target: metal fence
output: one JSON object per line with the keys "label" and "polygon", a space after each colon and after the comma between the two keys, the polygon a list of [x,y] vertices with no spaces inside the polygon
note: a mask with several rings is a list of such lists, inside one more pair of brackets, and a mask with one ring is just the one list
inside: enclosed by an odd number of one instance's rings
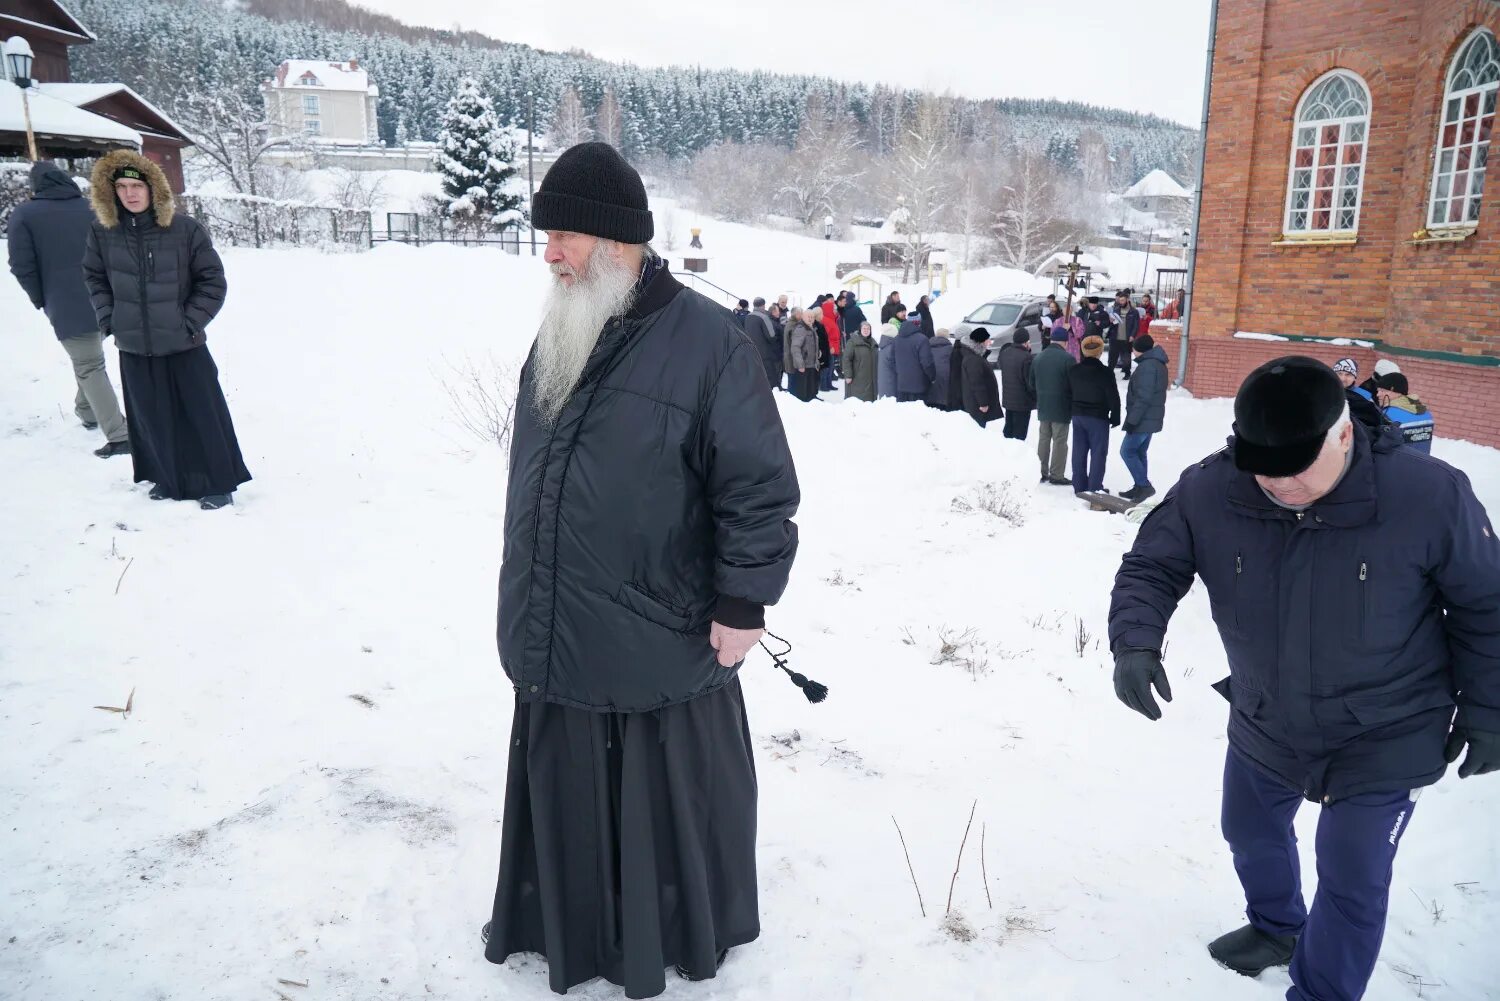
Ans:
{"label": "metal fence", "polygon": [[245,196],[218,196],[192,195],[181,198],[186,211],[209,231],[217,245],[260,247],[272,246],[310,246],[328,249],[369,249],[374,237],[371,213],[367,211],[279,202]]}
{"label": "metal fence", "polygon": [[[456,244],[466,246],[496,246],[513,255],[521,253],[523,245],[529,247],[533,238],[518,228],[511,228],[494,233],[478,232],[470,228],[452,226],[444,217],[414,213],[386,213],[386,235],[375,234],[371,242],[395,242],[418,246],[436,243]],[[538,251],[546,246],[545,236],[537,236],[535,240]]]}

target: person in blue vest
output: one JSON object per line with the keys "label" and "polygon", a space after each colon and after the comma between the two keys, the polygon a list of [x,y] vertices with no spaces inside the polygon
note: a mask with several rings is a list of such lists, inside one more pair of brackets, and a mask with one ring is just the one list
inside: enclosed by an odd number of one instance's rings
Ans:
{"label": "person in blue vest", "polygon": [[[1246,898],[1248,923],[1209,944],[1210,954],[1223,965],[1248,977],[1290,963],[1289,1001],[1357,1001],[1363,996],[1381,947],[1394,861],[1422,792],[1466,751],[1459,778],[1500,771],[1500,540],[1463,471],[1405,447],[1393,428],[1373,437],[1350,417],[1343,388],[1332,370],[1315,359],[1295,356],[1276,359],[1250,373],[1235,399],[1233,432],[1226,448],[1191,466],[1143,524],[1116,577],[1108,622],[1117,697],[1152,721],[1163,715],[1152,690],[1170,703],[1171,691],[1161,657],[1168,621],[1196,579],[1202,579],[1227,657],[1230,675],[1213,686],[1229,703],[1228,746],[1222,784],[1222,829]],[[1317,890],[1310,909],[1304,904],[1293,820],[1303,802],[1318,804]]]}
{"label": "person in blue vest", "polygon": [[1384,415],[1399,428],[1405,444],[1425,454],[1430,454],[1435,430],[1435,419],[1430,409],[1417,397],[1411,394],[1406,376],[1399,371],[1380,377],[1377,392],[1377,402]]}

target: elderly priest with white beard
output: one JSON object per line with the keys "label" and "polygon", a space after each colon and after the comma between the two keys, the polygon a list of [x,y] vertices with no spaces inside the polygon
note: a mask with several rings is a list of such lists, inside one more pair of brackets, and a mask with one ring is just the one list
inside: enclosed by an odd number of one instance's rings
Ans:
{"label": "elderly priest with white beard", "polygon": [[544,955],[555,993],[603,976],[635,999],[660,995],[668,967],[690,981],[713,978],[729,950],[759,935],[755,854],[757,785],[738,668],[764,632],[764,609],[783,594],[797,548],[795,513],[801,498],[789,446],[756,349],[725,310],[679,284],[649,246],[654,224],[640,176],[606,143],[586,143],[565,151],[545,177],[531,207],[534,225],[545,232],[553,282],[530,358],[522,371],[510,463],[499,596],[498,639],[501,663],[515,690],[498,884],[491,923],[485,926],[486,957],[496,964],[521,951]]}

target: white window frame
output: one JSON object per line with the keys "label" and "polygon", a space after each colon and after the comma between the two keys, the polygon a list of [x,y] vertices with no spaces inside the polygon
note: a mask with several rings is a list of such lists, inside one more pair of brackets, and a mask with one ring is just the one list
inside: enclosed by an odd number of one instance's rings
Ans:
{"label": "white window frame", "polygon": [[[1485,106],[1500,101],[1500,80],[1454,90],[1455,78],[1472,45],[1477,44],[1480,36],[1489,36],[1492,45],[1500,46],[1493,32],[1481,27],[1471,32],[1457,49],[1445,75],[1443,97],[1439,109],[1431,183],[1426,214],[1428,228],[1436,230],[1476,230],[1479,219],[1470,217],[1472,202],[1482,206],[1484,178],[1487,172],[1487,160],[1494,135],[1481,143],[1477,136],[1485,114]],[[1448,221],[1452,180],[1457,173],[1457,157],[1466,146],[1472,153],[1467,171],[1469,179],[1463,199],[1462,218],[1458,221]],[[1479,112],[1475,124],[1476,138],[1468,144],[1462,141],[1463,106],[1469,96],[1477,95]],[[1457,144],[1450,148],[1444,145],[1444,134],[1449,123],[1458,131]],[[1453,153],[1454,161],[1447,171],[1443,171],[1443,155],[1446,151]],[[1444,189],[1441,198],[1444,210],[1440,219],[1437,214],[1440,186]],[[1457,119],[1449,120],[1449,109],[1456,102],[1458,110]],[[1475,168],[1474,158],[1482,158],[1484,162]],[[1474,191],[1476,177],[1479,182],[1479,192]]]}
{"label": "white window frame", "polygon": [[302,108],[304,116],[318,116],[321,112],[320,95],[312,94],[302,94]]}
{"label": "white window frame", "polygon": [[304,121],[304,135],[313,136],[322,136],[321,121],[317,119],[308,119]]}
{"label": "white window frame", "polygon": [[[1289,238],[1349,237],[1357,234],[1362,209],[1363,183],[1368,172],[1368,140],[1373,103],[1368,86],[1359,74],[1345,68],[1336,68],[1321,75],[1305,88],[1295,108],[1292,127],[1282,234]],[[1363,114],[1305,122],[1303,118],[1308,98],[1329,79],[1336,76],[1346,77],[1360,87],[1364,96],[1365,110]],[[1311,221],[1318,210],[1314,204],[1317,190],[1318,152],[1325,145],[1321,141],[1323,130],[1330,127],[1338,127],[1335,145],[1334,182],[1331,189],[1328,228],[1314,228]],[[1304,128],[1314,129],[1312,165],[1304,167],[1297,164],[1298,152],[1307,147],[1299,141]],[[1343,195],[1350,188],[1344,179],[1346,168],[1358,165],[1359,172],[1352,206],[1342,205]],[[1362,133],[1358,141],[1359,157],[1357,165],[1344,162],[1342,153],[1355,142],[1347,136],[1357,125]],[[1340,215],[1351,208],[1353,212],[1352,226],[1343,227],[1338,225]],[[1302,191],[1308,193],[1308,204],[1300,209],[1294,205],[1296,195]],[[1309,183],[1305,188],[1298,185],[1298,171],[1309,171]],[[1294,229],[1294,213],[1306,215],[1306,225]]]}

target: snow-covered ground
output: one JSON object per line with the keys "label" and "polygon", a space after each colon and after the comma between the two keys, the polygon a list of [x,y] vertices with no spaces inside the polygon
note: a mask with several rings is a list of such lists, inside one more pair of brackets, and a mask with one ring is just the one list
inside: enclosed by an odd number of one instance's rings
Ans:
{"label": "snow-covered ground", "polygon": [[[98,461],[73,417],[66,359],[12,281],[0,281],[8,360],[0,377],[0,734],[0,996],[18,1001],[174,999],[539,999],[550,996],[540,961],[486,964],[477,938],[494,892],[511,693],[494,654],[495,582],[501,544],[503,457],[456,427],[442,382],[463,359],[512,361],[526,350],[546,280],[540,261],[481,249],[387,246],[366,254],[234,250],[226,255],[230,298],[209,334],[254,479],[224,513],[147,500],[124,460]],[[1108,999],[1277,1001],[1288,983],[1284,972],[1246,981],[1213,965],[1203,943],[1240,922],[1242,899],[1216,826],[1226,705],[1208,686],[1227,670],[1200,588],[1174,620],[1167,660],[1177,699],[1153,726],[1115,701],[1103,636],[1111,576],[1135,528],[1124,519],[1085,511],[1066,491],[1037,487],[1034,448],[926,408],[780,397],[804,490],[799,562],[770,627],[796,644],[793,665],[832,688],[830,700],[813,707],[757,653],[743,669],[761,785],[759,849],[763,935],[706,984],[669,983],[667,997],[736,999]],[[1448,779],[1424,796],[1397,866],[1389,933],[1369,1001],[1498,999],[1493,929],[1500,925],[1500,778]],[[744,295],[823,291],[822,242],[713,222],[705,227],[714,280]],[[1158,485],[1223,442],[1230,405],[1175,396],[1151,457]],[[1500,510],[1500,453],[1441,440],[1436,453],[1466,468],[1492,511]],[[935,309],[946,326],[1013,279],[976,273]],[[989,483],[1007,495],[1014,522],[969,507]],[[893,818],[902,830],[927,915],[921,913]],[[949,886],[971,808],[975,813],[955,885]],[[620,997],[598,981],[575,996]],[[94,707],[122,705],[135,692],[129,718]],[[1108,485],[1128,482],[1112,457]]]}

